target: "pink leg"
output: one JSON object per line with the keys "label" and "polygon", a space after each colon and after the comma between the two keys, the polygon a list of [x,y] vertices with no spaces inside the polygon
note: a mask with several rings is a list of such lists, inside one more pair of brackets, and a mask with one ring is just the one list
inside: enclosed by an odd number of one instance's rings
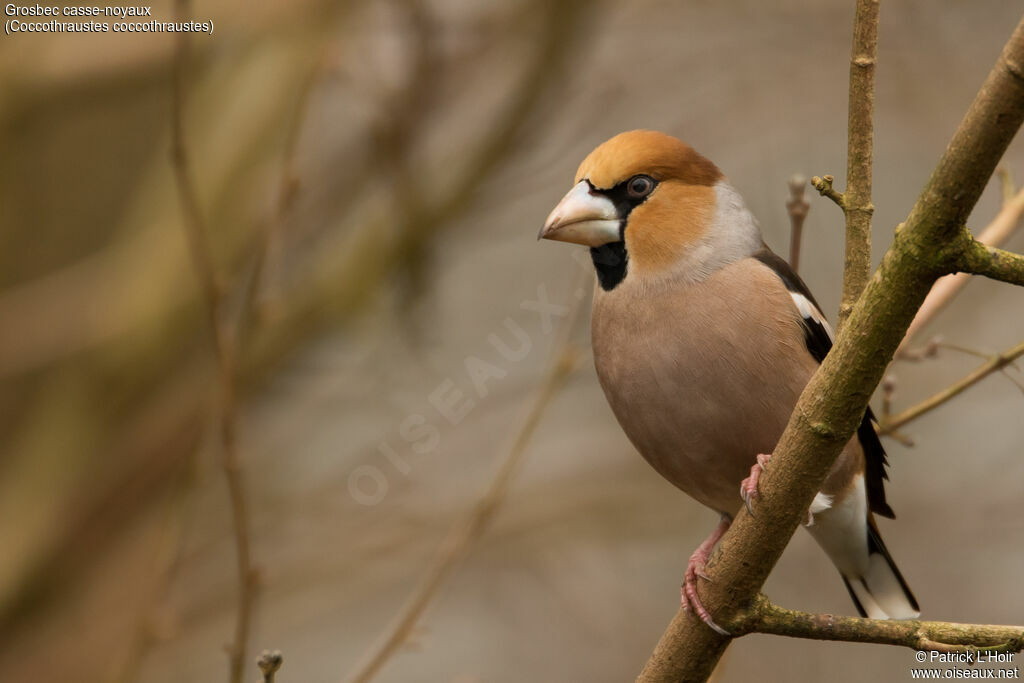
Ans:
{"label": "pink leg", "polygon": [[713,630],[722,635],[726,636],[731,635],[715,623],[704,606],[698,594],[696,587],[698,577],[710,580],[704,573],[705,565],[714,547],[728,529],[731,523],[730,519],[723,515],[719,523],[707,538],[698,547],[690,557],[681,589],[681,600],[683,608],[687,610],[693,609],[697,616]]}
{"label": "pink leg", "polygon": [[761,472],[766,469],[766,466],[772,454],[759,454],[756,459],[756,463],[752,466],[749,476],[740,483],[740,493],[749,514],[754,515],[751,502],[759,494],[758,487],[758,482]]}

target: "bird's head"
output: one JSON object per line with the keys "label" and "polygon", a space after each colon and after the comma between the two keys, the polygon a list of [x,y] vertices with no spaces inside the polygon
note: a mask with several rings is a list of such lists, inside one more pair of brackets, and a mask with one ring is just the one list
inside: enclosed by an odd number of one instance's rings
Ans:
{"label": "bird's head", "polygon": [[672,274],[698,280],[730,260],[748,255],[761,245],[757,224],[743,206],[738,194],[727,184],[719,168],[677,138],[656,131],[638,130],[618,134],[595,149],[580,165],[574,185],[548,217],[538,237],[590,246],[600,285],[610,291],[627,277],[644,280],[661,279]]}

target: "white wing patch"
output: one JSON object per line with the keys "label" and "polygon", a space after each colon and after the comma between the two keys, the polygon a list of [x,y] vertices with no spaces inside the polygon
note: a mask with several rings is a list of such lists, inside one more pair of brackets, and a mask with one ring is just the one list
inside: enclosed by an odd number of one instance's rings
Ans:
{"label": "white wing patch", "polygon": [[804,318],[812,320],[822,326],[826,331],[830,339],[834,339],[834,332],[830,325],[824,316],[812,302],[805,296],[798,292],[789,291],[789,293],[800,313]]}
{"label": "white wing patch", "polygon": [[819,492],[817,493],[810,506],[808,513],[808,521],[805,526],[810,526],[814,524],[814,516],[831,508],[833,501],[833,496]]}

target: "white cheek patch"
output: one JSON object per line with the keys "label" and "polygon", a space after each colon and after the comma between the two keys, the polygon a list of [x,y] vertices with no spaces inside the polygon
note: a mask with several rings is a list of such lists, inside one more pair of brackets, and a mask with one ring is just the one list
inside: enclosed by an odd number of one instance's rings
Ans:
{"label": "white cheek patch", "polygon": [[813,321],[823,327],[827,333],[830,339],[834,339],[834,332],[830,325],[823,315],[811,301],[807,297],[800,293],[791,291],[790,295],[802,317]]}

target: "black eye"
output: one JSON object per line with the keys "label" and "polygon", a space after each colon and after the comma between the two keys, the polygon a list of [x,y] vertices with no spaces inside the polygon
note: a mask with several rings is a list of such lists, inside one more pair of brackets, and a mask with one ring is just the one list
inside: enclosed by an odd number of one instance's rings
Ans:
{"label": "black eye", "polygon": [[627,191],[630,197],[639,199],[645,197],[654,189],[655,181],[647,175],[638,175],[631,178],[627,183]]}

